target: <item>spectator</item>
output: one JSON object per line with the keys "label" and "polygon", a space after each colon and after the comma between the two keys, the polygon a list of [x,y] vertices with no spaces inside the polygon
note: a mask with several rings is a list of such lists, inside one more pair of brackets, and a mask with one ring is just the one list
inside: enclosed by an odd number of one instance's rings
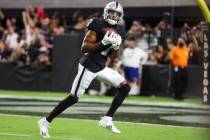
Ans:
{"label": "spectator", "polygon": [[157,49],[157,50],[154,55],[156,60],[157,60],[157,63],[160,64],[168,64],[168,52],[164,49],[162,45],[159,45]]}
{"label": "spectator", "polygon": [[40,24],[40,29],[41,33],[45,35],[46,36],[48,36],[50,31],[50,20],[47,16],[46,18],[41,18],[40,21],[41,26]]}
{"label": "spectator", "polygon": [[78,12],[75,12],[73,16],[73,21],[74,19],[75,25],[73,26],[73,30],[76,31],[84,31],[86,27],[86,23],[87,24],[85,19],[83,15],[82,16],[81,12],[77,11]]}
{"label": "spectator", "polygon": [[24,25],[25,31],[25,42],[28,47],[33,44],[34,44],[37,38],[37,27],[36,29],[35,24],[31,18],[28,12],[23,12],[22,15]]}
{"label": "spectator", "polygon": [[202,56],[201,58],[202,55],[201,48],[200,48],[196,45],[194,43],[190,43],[189,46],[189,51],[190,49],[189,55],[190,59],[189,57],[189,64],[195,65],[199,65],[202,64]]}
{"label": "spectator", "polygon": [[145,28],[141,23],[137,21],[133,21],[132,25],[129,31],[128,32],[128,36],[131,37],[135,37],[136,39],[137,47],[138,47],[145,51],[146,52],[148,51],[149,45],[146,37],[144,33],[145,33]]}
{"label": "spectator", "polygon": [[202,47],[203,37],[203,33],[200,28],[198,24],[197,26],[194,27],[194,34],[196,39],[198,43],[198,47],[201,48],[202,48],[201,45]]}
{"label": "spectator", "polygon": [[65,32],[65,30],[63,26],[59,26],[61,27],[54,27],[52,30],[52,35],[63,35]]}
{"label": "spectator", "polygon": [[[0,21],[2,20],[4,19],[4,15],[1,9],[0,12]],[[1,23],[2,26],[2,23],[0,22]]]}
{"label": "spectator", "polygon": [[50,56],[49,55],[49,51],[46,47],[42,47],[38,49],[38,53],[37,60],[36,61],[37,65],[51,65]]}
{"label": "spectator", "polygon": [[0,9],[0,41],[2,39],[4,32],[5,28],[4,30],[3,23],[4,15],[2,11]]}
{"label": "spectator", "polygon": [[154,52],[156,49],[158,45],[158,39],[151,26],[148,22],[145,26],[146,30],[145,28],[145,36],[147,39],[149,47],[149,50],[152,50]]}
{"label": "spectator", "polygon": [[4,54],[5,49],[5,45],[4,45],[3,41],[0,41],[0,62],[3,62]]}
{"label": "spectator", "polygon": [[182,37],[186,40],[186,44],[189,45],[190,43],[194,43],[194,45],[198,46],[198,43],[195,36],[192,31],[193,30],[187,30],[186,32]]}
{"label": "spectator", "polygon": [[171,33],[171,25],[169,24],[164,20],[163,20],[159,22],[157,26],[156,26],[154,30],[155,30],[156,34],[157,38],[158,37],[160,45],[161,44],[163,44],[165,38],[170,37]]}
{"label": "spectator", "polygon": [[19,35],[17,33],[14,29],[13,27],[9,27],[8,29],[8,33],[6,37],[6,47],[10,54],[10,57],[9,62],[14,62],[16,57],[17,57],[18,40]]}
{"label": "spectator", "polygon": [[177,46],[172,49],[170,53],[170,58],[173,65],[174,84],[174,89],[175,93],[174,98],[177,100],[183,100],[183,92],[184,94],[186,87],[187,89],[188,80],[188,76],[187,71],[189,56],[189,50],[183,38],[179,38],[177,44]]}
{"label": "spectator", "polygon": [[170,51],[171,51],[171,50],[174,46],[172,39],[169,37],[167,37],[164,42],[163,47],[165,50]]}
{"label": "spectator", "polygon": [[58,12],[57,12],[53,13],[53,14],[50,20],[50,28],[53,29],[55,27],[59,26],[60,21],[58,17],[58,15],[59,17]]}
{"label": "spectator", "polygon": [[[44,19],[48,16],[45,12],[43,7],[41,6],[36,9],[36,14],[39,19]],[[30,7],[31,11],[33,12],[34,11],[33,7]]]}

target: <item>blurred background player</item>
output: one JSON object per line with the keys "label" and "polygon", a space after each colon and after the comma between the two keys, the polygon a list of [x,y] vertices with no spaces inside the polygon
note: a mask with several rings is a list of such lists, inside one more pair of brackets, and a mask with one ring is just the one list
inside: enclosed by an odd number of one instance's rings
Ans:
{"label": "blurred background player", "polygon": [[81,51],[86,54],[80,59],[80,61],[77,75],[73,83],[70,95],[60,102],[53,110],[48,116],[41,119],[39,121],[40,132],[43,137],[48,138],[50,137],[48,133],[48,129],[49,123],[51,123],[53,119],[64,111],[64,110],[78,102],[80,96],[82,96],[90,84],[93,79],[96,78],[112,85],[118,88],[119,92],[115,96],[111,105],[106,115],[99,120],[99,125],[110,130],[115,133],[121,133],[114,125],[112,121],[112,117],[118,108],[123,102],[125,98],[128,94],[130,87],[122,75],[121,75],[116,71],[110,68],[106,67],[107,58],[110,57],[111,64],[119,54],[119,48],[122,42],[122,38],[125,38],[125,28],[118,24],[122,23],[123,13],[123,9],[120,3],[114,1],[109,3],[108,3],[104,9],[104,13],[103,18],[98,18],[92,19],[88,25],[88,30],[83,41]]}
{"label": "blurred background player", "polygon": [[131,89],[129,93],[129,95],[138,95],[140,91],[139,92],[140,78],[140,74],[139,76],[143,63],[144,65],[147,61],[148,56],[146,52],[141,49],[137,47],[136,42],[136,41],[135,37],[132,37],[127,40],[128,46],[128,47],[124,49],[122,56],[122,62],[124,69],[124,74],[126,79],[129,83],[131,87]]}

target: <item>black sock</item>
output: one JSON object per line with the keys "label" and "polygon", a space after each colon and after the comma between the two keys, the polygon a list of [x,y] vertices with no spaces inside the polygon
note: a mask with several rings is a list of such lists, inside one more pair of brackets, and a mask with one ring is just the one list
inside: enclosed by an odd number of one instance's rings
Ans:
{"label": "black sock", "polygon": [[125,98],[128,94],[130,90],[130,86],[127,84],[123,85],[119,88],[119,91],[115,96],[109,109],[106,115],[107,116],[113,117],[114,114],[119,107],[123,102]]}
{"label": "black sock", "polygon": [[78,97],[71,95],[70,95],[67,97],[58,104],[46,118],[47,121],[50,122],[57,116],[61,113],[66,109],[74,104],[78,102]]}

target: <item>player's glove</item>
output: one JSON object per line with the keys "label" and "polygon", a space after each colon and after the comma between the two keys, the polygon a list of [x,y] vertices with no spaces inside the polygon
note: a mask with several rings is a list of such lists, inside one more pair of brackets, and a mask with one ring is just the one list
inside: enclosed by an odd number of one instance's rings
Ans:
{"label": "player's glove", "polygon": [[115,39],[115,42],[113,42],[111,47],[115,50],[118,50],[122,42],[122,39],[120,35],[118,33]]}
{"label": "player's glove", "polygon": [[113,44],[117,42],[117,34],[113,32],[110,33],[108,30],[105,35],[104,36],[104,37],[101,41],[101,42],[104,46]]}

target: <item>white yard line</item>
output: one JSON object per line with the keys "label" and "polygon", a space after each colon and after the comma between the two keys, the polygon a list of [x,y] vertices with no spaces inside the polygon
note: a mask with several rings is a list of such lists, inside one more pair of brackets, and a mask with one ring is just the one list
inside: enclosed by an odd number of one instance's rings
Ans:
{"label": "white yard line", "polygon": [[[208,129],[210,128],[199,127],[183,126],[166,125],[162,124],[158,124],[142,123],[128,122],[114,121],[115,122],[123,124],[128,124],[139,125],[154,126],[170,127],[177,128],[186,128],[201,129]],[[37,116],[23,115],[7,114],[1,114],[0,112],[0,115],[5,116],[16,116],[24,118],[29,118],[34,117],[32,118],[37,118],[37,120],[41,118],[42,117]],[[58,118],[56,119],[68,121],[71,120],[88,121],[86,122],[96,122],[97,120],[82,119],[68,118]]]}
{"label": "white yard line", "polygon": [[[19,133],[13,133],[7,132],[1,133],[0,131],[0,136],[9,136],[22,137],[32,137],[32,135],[28,135]],[[65,140],[81,140],[83,139],[73,138],[69,138],[55,137],[50,137],[50,139],[54,139]],[[41,137],[41,136],[40,135],[40,137]]]}
{"label": "white yard line", "polygon": [[20,134],[16,133],[7,133],[9,132],[5,133],[1,133],[0,131],[0,136],[10,136],[23,137],[31,137],[31,135]]}
{"label": "white yard line", "polygon": [[65,140],[81,140],[83,139],[73,138],[67,138],[55,137],[50,137],[50,139],[54,139]]}

